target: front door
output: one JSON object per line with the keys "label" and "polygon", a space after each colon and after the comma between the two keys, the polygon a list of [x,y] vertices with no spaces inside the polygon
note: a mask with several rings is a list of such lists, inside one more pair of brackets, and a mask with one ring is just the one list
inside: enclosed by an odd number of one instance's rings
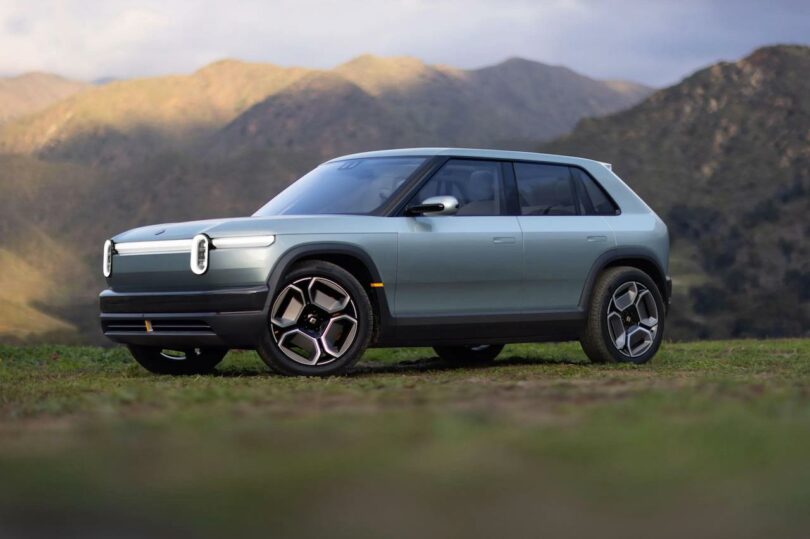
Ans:
{"label": "front door", "polygon": [[450,195],[459,199],[459,209],[456,215],[439,216],[399,217],[397,290],[394,310],[397,317],[470,316],[520,312],[522,300],[523,239],[517,216],[507,214],[501,162],[480,160],[451,159],[420,189],[409,205],[417,204],[431,196]]}

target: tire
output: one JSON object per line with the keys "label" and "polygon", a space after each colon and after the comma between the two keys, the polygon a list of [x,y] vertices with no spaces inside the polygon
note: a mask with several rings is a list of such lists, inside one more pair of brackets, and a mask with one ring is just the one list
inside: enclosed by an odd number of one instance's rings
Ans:
{"label": "tire", "polygon": [[267,328],[258,346],[258,353],[271,369],[283,375],[324,376],[343,374],[357,362],[369,344],[374,327],[374,317],[368,294],[362,285],[347,271],[332,263],[316,260],[295,265],[281,280],[271,304]]}
{"label": "tire", "polygon": [[656,354],[663,338],[665,319],[665,307],[660,290],[650,276],[637,268],[622,266],[607,269],[598,277],[593,290],[587,314],[586,327],[580,340],[583,350],[593,363],[617,362],[646,363]]}
{"label": "tire", "polygon": [[129,350],[136,361],[147,370],[155,374],[176,375],[190,375],[210,373],[221,361],[227,353],[227,348],[196,348],[172,351],[157,347],[129,345]]}
{"label": "tire", "polygon": [[492,362],[500,353],[504,347],[503,345],[469,345],[465,346],[437,346],[433,348],[437,355],[442,359],[449,362],[463,364],[484,364]]}

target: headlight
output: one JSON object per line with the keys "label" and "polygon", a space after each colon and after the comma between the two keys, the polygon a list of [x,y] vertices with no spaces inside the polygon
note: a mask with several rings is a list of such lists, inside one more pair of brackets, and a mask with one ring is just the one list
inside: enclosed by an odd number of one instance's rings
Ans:
{"label": "headlight", "polygon": [[198,275],[204,274],[208,270],[209,250],[209,238],[203,234],[195,236],[192,240],[190,258],[190,264],[192,272]]}
{"label": "headlight", "polygon": [[114,251],[114,246],[113,241],[109,239],[105,241],[103,249],[103,275],[108,278],[112,272],[112,259]]}
{"label": "headlight", "polygon": [[216,238],[212,240],[212,246],[219,249],[232,248],[254,248],[267,247],[273,244],[275,239],[275,235],[265,235],[263,236],[246,236],[230,237]]}

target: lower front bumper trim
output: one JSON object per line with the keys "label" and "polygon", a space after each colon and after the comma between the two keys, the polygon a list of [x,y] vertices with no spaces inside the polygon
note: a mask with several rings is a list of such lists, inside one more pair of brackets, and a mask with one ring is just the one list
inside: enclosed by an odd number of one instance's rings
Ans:
{"label": "lower front bumper trim", "polygon": [[[265,332],[265,317],[263,311],[253,311],[236,313],[102,313],[100,318],[103,332],[106,337],[117,343],[162,347],[181,346],[185,347],[208,346],[219,346],[233,348],[255,348]],[[158,330],[148,328],[165,328]]]}

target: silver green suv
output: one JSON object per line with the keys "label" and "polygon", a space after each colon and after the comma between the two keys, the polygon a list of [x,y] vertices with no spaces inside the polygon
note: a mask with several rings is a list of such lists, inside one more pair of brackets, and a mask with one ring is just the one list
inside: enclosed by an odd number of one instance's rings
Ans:
{"label": "silver green suv", "polygon": [[447,361],[485,362],[494,359],[506,343],[579,340],[592,362],[646,362],[655,354],[661,342],[672,285],[667,273],[669,244],[667,228],[658,216],[603,163],[575,157],[487,150],[422,148],[372,152],[340,157],[324,163],[287,188],[250,217],[154,225],[134,229],[115,236],[104,244],[103,269],[109,288],[100,294],[101,322],[104,335],[128,346],[136,360],[151,372],[171,374],[201,373],[213,369],[230,348],[254,348],[274,371],[291,375],[330,375],[347,371],[368,347],[430,346]]}

